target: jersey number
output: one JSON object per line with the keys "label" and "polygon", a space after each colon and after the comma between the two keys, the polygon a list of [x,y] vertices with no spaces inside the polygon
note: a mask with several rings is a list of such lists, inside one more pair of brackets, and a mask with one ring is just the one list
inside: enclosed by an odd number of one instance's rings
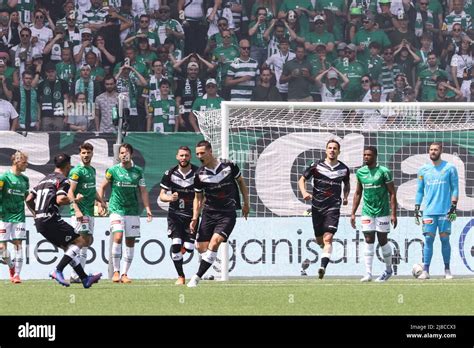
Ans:
{"label": "jersey number", "polygon": [[184,209],[185,207],[185,203],[184,199],[179,199],[179,207],[180,209]]}
{"label": "jersey number", "polygon": [[37,198],[35,204],[35,212],[42,211],[46,202],[46,198],[48,194],[49,190],[47,189],[37,190]]}

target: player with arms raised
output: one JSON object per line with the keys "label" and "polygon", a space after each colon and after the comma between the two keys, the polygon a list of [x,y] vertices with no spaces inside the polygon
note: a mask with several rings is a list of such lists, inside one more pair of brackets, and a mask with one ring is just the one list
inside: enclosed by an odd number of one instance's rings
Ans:
{"label": "player with arms raised", "polygon": [[79,257],[80,249],[87,244],[86,240],[80,235],[76,233],[73,227],[62,219],[59,210],[59,206],[73,204],[80,201],[83,197],[80,193],[72,199],[67,196],[69,189],[69,183],[67,177],[71,168],[70,157],[69,155],[62,153],[54,157],[55,171],[44,178],[31,191],[26,200],[27,205],[33,215],[37,231],[45,237],[49,242],[65,251],[64,255],[57,265],[55,270],[49,276],[54,279],[60,284],[67,287],[70,285],[64,278],[63,273],[64,268],[69,264],[71,265],[79,276],[85,289],[89,288],[101,278],[101,273],[87,276],[84,271],[80,263]]}
{"label": "player with arms raised", "polygon": [[[2,258],[9,267],[10,275],[10,281],[16,284],[21,283],[20,274],[23,262],[23,256],[22,241],[26,239],[25,220],[25,199],[28,194],[29,186],[29,179],[23,173],[26,169],[28,165],[28,156],[21,151],[17,151],[11,156],[12,165],[10,170],[0,175],[0,261]],[[14,246],[13,261],[10,259],[6,244],[9,240]]]}
{"label": "player with arms raised", "polygon": [[[326,145],[326,158],[310,165],[305,171],[299,180],[298,184],[304,200],[312,200],[312,219],[313,227],[317,242],[323,250],[321,257],[321,265],[318,271],[319,279],[323,279],[326,269],[331,257],[333,236],[337,231],[340,216],[341,198],[341,194],[343,190],[343,197],[342,204],[347,205],[350,191],[350,172],[348,167],[337,159],[340,153],[340,143],[335,140],[329,140]],[[313,178],[313,195],[309,194],[306,189],[306,181]],[[344,183],[344,187],[342,190],[342,183]]]}
{"label": "player with arms raised", "polygon": [[388,242],[388,234],[390,231],[390,221],[395,229],[397,225],[396,209],[397,205],[396,194],[392,174],[388,168],[377,164],[377,148],[370,146],[364,150],[363,157],[365,165],[356,171],[357,185],[353,200],[351,219],[351,224],[354,229],[356,228],[356,212],[363,196],[363,205],[361,218],[362,224],[362,231],[365,237],[365,254],[366,275],[360,280],[363,282],[368,282],[372,280],[372,269],[375,247],[375,233],[381,248],[383,257],[386,265],[386,270],[375,280],[378,282],[386,282],[392,275],[392,250]]}
{"label": "player with arms raised", "polygon": [[429,155],[431,163],[425,165],[418,171],[418,185],[415,203],[415,223],[420,224],[421,213],[420,208],[423,201],[425,205],[422,218],[423,226],[423,233],[425,238],[423,258],[424,269],[418,279],[430,279],[429,269],[433,253],[433,245],[437,229],[439,232],[442,254],[445,266],[445,279],[452,279],[452,275],[450,269],[450,264],[451,248],[449,238],[451,231],[451,222],[456,219],[456,208],[458,200],[458,174],[455,166],[441,159],[442,149],[442,144],[438,142],[433,142],[429,148]]}
{"label": "player with arms raised", "polygon": [[207,141],[200,141],[196,147],[196,154],[203,165],[196,171],[194,182],[195,196],[193,204],[193,217],[190,224],[190,230],[194,233],[197,226],[199,217],[202,209],[202,218],[196,238],[198,244],[197,248],[202,257],[198,271],[190,280],[186,286],[191,287],[196,287],[201,278],[214,262],[217,256],[217,251],[220,244],[227,241],[236,223],[236,210],[240,209],[240,200],[239,189],[243,196],[244,202],[242,209],[242,215],[247,218],[249,211],[249,196],[247,187],[238,166],[230,161],[216,159],[213,154],[211,144]]}
{"label": "player with arms raised", "polygon": [[[72,201],[79,192],[84,198],[79,202],[76,202],[71,205],[71,223],[75,228],[76,232],[82,235],[88,244],[80,250],[80,263],[84,269],[87,259],[87,255],[88,247],[93,243],[94,221],[94,210],[96,198],[100,203],[100,208],[99,213],[102,214],[106,207],[105,202],[101,200],[96,190],[96,172],[95,168],[91,166],[91,162],[93,155],[93,146],[87,142],[79,146],[81,163],[73,168],[69,174],[69,180],[70,186],[68,196]],[[70,283],[80,283],[78,275],[73,272],[70,279]]]}
{"label": "player with arms raised", "polygon": [[[194,244],[195,240],[189,229],[193,214],[194,186],[194,178],[198,167],[191,164],[191,150],[186,146],[180,146],[176,157],[178,164],[165,172],[160,184],[161,188],[160,195],[161,202],[170,202],[168,213],[168,237],[172,239],[171,251],[172,259],[178,274],[178,278],[175,285],[185,285],[185,275],[183,269],[183,253],[187,251],[190,253],[194,250]],[[171,194],[166,193],[171,191]]]}
{"label": "player with arms raised", "polygon": [[[143,204],[146,210],[148,223],[152,220],[152,213],[149,204],[149,199],[144,176],[143,169],[135,165],[131,158],[133,152],[133,148],[130,144],[124,143],[119,147],[119,155],[120,163],[115,165],[107,170],[105,180],[101,185],[98,192],[103,202],[106,188],[111,184],[111,193],[109,204],[111,230],[113,234],[112,257],[112,262],[114,271],[112,281],[116,283],[120,282],[125,283],[131,283],[131,279],[128,276],[129,269],[133,260],[135,239],[140,237],[140,215],[137,189],[139,190]],[[126,240],[126,254],[124,258],[124,266],[120,277],[120,261],[122,254],[122,242],[124,233]]]}

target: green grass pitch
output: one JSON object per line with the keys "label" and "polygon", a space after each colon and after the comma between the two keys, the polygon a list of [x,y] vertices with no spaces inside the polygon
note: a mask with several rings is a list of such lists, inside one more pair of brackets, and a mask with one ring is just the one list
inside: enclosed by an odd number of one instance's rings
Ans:
{"label": "green grass pitch", "polygon": [[114,284],[107,280],[102,280],[86,291],[80,284],[74,284],[67,288],[62,287],[52,280],[33,280],[14,285],[6,280],[0,280],[0,292],[2,296],[2,315],[473,315],[472,296],[474,292],[474,278],[458,278],[450,281],[438,278],[422,281],[411,278],[395,278],[385,283],[361,283],[355,278],[328,278],[321,280],[312,277],[296,278],[247,279],[232,279],[228,282],[202,281],[197,288],[190,288],[174,285],[174,280],[134,280],[132,284]]}

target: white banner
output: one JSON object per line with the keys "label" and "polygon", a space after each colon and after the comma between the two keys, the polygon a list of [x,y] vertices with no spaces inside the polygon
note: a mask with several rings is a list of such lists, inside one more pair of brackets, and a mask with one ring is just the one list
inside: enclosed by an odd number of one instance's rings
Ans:
{"label": "white banner", "polygon": [[[306,273],[314,276],[319,266],[321,250],[314,240],[311,218],[250,218],[246,220],[239,218],[236,226],[229,239],[230,251],[230,276],[300,276],[302,262],[307,259],[312,263]],[[167,223],[165,218],[155,218],[152,223],[146,223],[145,219],[141,219],[141,237],[135,247],[135,256],[129,274],[133,279],[158,278],[176,278],[176,272],[169,253],[170,241],[167,237]],[[342,217],[334,241],[334,249],[331,262],[328,267],[327,276],[361,276],[365,270],[363,253],[364,247],[363,233],[351,229],[348,217]],[[413,264],[422,262],[422,236],[421,227],[414,224],[413,218],[399,218],[399,226],[389,234],[390,243],[396,252],[393,261],[398,275],[410,275]],[[27,219],[28,236],[22,273],[22,279],[46,279],[63,254],[63,250],[58,250],[36,232],[32,219]],[[459,218],[453,225],[451,239],[451,269],[454,275],[474,275],[474,218]],[[109,219],[96,217],[94,237],[95,241],[90,249],[86,272],[101,272],[106,276],[108,268]],[[439,239],[437,236],[434,246],[433,258],[430,273],[434,275],[445,274]],[[185,272],[188,277],[198,270],[197,254],[185,254]],[[384,270],[380,247],[377,247],[374,262],[374,273],[378,274]],[[0,269],[0,277],[4,279],[8,277],[8,269],[3,265]],[[208,273],[218,275],[215,268]],[[65,275],[70,276],[67,269]],[[8,249],[12,250],[11,243]]]}

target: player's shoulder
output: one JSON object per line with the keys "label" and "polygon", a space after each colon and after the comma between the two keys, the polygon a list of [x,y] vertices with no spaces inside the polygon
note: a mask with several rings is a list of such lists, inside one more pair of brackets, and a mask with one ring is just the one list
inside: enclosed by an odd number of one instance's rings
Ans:
{"label": "player's shoulder", "polygon": [[137,172],[142,173],[144,172],[143,168],[135,164],[134,163],[133,170],[133,171]]}
{"label": "player's shoulder", "polygon": [[344,162],[340,161],[339,160],[339,165],[341,168],[342,169],[347,169],[349,172],[349,168]]}
{"label": "player's shoulder", "polygon": [[442,161],[445,163],[445,168],[451,170],[457,170],[455,165],[452,163],[446,161]]}
{"label": "player's shoulder", "polygon": [[383,173],[388,173],[386,172],[390,173],[392,171],[387,167],[379,164],[377,167],[377,170]]}
{"label": "player's shoulder", "polygon": [[191,171],[193,172],[197,172],[200,168],[200,167],[193,164],[191,164]]}
{"label": "player's shoulder", "polygon": [[232,167],[237,166],[236,163],[229,159],[225,159],[221,158],[219,160],[222,165],[224,166],[228,166]]}
{"label": "player's shoulder", "polygon": [[176,171],[179,169],[179,165],[176,165],[172,167],[165,171],[164,175],[167,176],[171,175]]}

